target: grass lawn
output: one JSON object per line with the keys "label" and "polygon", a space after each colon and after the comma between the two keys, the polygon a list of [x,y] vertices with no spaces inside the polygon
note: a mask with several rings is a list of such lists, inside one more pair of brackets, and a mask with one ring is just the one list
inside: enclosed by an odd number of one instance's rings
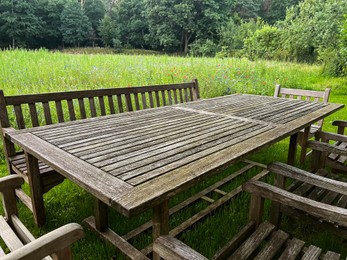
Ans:
{"label": "grass lawn", "polygon": [[[272,96],[275,84],[280,84],[285,87],[323,90],[328,87],[332,89],[330,102],[347,104],[347,78],[334,78],[322,75],[320,66],[299,64],[262,61],[251,62],[243,59],[194,58],[188,57],[117,55],[95,55],[54,53],[43,50],[35,51],[16,50],[0,52],[0,88],[8,95],[31,93],[64,91],[68,90],[134,86],[167,83],[178,83],[198,79],[202,98],[209,98],[234,93],[249,93]],[[235,234],[247,222],[249,195],[242,192],[236,199],[220,208],[187,231],[179,235],[180,239],[208,257],[212,256],[214,252]],[[41,228],[37,228],[29,211],[20,204],[20,217],[36,237],[70,222],[82,223],[83,219],[92,214],[93,198],[87,193],[67,180],[44,195],[48,223]],[[105,243],[95,234],[86,229],[86,237],[73,246],[74,259],[109,259],[122,257],[115,248]],[[316,232],[309,227],[284,221],[285,228],[321,247],[339,252],[347,257],[347,242],[333,236],[325,232]],[[112,210],[109,217],[113,228],[121,235],[151,218],[151,211],[130,219],[124,217]],[[288,143],[287,139],[253,156],[252,159],[265,164],[275,161],[285,162]],[[173,206],[203,187],[240,168],[243,164],[238,164],[222,172],[210,180],[173,198],[170,202]],[[174,227],[202,208],[206,207],[205,202],[199,202],[170,218],[170,227]],[[336,119],[347,119],[347,107],[325,119],[324,130],[335,131],[330,123]],[[150,231],[136,237],[133,241],[134,246],[142,247],[148,244],[151,238]],[[258,172],[252,171],[246,175],[239,177],[225,188],[230,191]],[[1,162],[0,169],[1,175],[7,174],[2,151],[0,157]],[[266,179],[271,182],[271,175]]]}

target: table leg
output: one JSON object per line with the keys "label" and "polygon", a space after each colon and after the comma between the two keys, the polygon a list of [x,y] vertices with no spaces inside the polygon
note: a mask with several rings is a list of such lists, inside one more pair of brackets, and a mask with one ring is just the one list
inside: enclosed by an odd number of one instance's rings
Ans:
{"label": "table leg", "polygon": [[106,204],[99,200],[100,199],[95,198],[94,203],[94,209],[95,225],[96,229],[97,229],[102,232],[108,228],[108,208]]}
{"label": "table leg", "polygon": [[301,144],[301,148],[300,163],[303,164],[305,160],[306,156],[307,140],[308,142],[310,131],[310,126],[304,129],[304,133],[302,137]]}
{"label": "table leg", "polygon": [[[153,224],[152,228],[153,236],[153,241],[154,243],[155,239],[162,235],[170,234],[169,233],[169,206],[168,201],[164,201],[164,202],[158,205],[153,208],[153,220],[152,218]],[[153,252],[153,259],[155,260],[159,260],[161,256],[159,256]]]}
{"label": "table leg", "polygon": [[31,198],[33,213],[35,221],[38,226],[42,226],[46,221],[45,211],[43,197],[43,189],[39,171],[38,160],[33,156],[31,154],[25,153],[27,166],[27,173],[29,185],[30,186]]}
{"label": "table leg", "polygon": [[[288,153],[287,162],[290,165],[294,165],[296,156],[297,144],[298,134],[296,133],[290,137],[290,141]],[[280,205],[278,202],[272,202],[270,212],[270,219],[273,224],[277,227],[279,227],[281,218]],[[286,178],[281,175],[276,174],[275,177],[275,181],[274,185],[283,189],[285,188],[285,186]]]}
{"label": "table leg", "polygon": [[289,165],[294,165],[295,163],[296,156],[297,146],[298,133],[296,133],[292,135],[291,134],[289,147],[288,153],[287,162]]}

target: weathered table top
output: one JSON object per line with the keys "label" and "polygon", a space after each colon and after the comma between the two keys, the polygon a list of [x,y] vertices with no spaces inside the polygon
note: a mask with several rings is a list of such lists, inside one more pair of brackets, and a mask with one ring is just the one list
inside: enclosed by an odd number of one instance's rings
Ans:
{"label": "weathered table top", "polygon": [[45,126],[24,130],[20,130],[8,133],[11,140],[36,157],[104,202],[127,216],[131,216],[160,203],[204,178],[225,168],[246,156],[295,133],[314,122],[340,109],[344,105],[318,103],[242,94],[227,96],[153,109],[144,110]]}

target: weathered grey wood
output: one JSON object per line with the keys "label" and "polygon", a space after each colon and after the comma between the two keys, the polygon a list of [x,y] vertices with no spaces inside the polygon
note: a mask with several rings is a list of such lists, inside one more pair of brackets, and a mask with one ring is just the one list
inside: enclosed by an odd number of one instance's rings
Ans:
{"label": "weathered grey wood", "polygon": [[318,202],[302,197],[286,191],[273,186],[267,185],[268,184],[252,181],[250,181],[244,185],[243,184],[243,189],[263,197],[267,197],[273,201],[276,201],[301,210],[305,212],[319,217],[325,219],[339,223],[342,225],[347,226],[347,209],[338,208],[334,206],[329,205]]}
{"label": "weathered grey wood", "polygon": [[38,161],[35,157],[28,153],[25,153],[26,160],[27,164],[29,184],[30,186],[30,191],[32,200],[32,204],[34,216],[36,224],[40,226],[44,224],[46,219],[45,214],[43,198],[43,188],[42,186],[39,172]]}
{"label": "weathered grey wood", "polygon": [[271,260],[277,253],[287,240],[289,238],[289,234],[281,230],[280,230],[273,232],[272,236],[268,242],[265,246],[260,252],[254,259],[255,260]]}
{"label": "weathered grey wood", "polygon": [[62,104],[60,100],[59,100],[55,102],[57,114],[59,124],[60,123],[61,123],[65,121],[64,118],[64,113],[62,108]]}
{"label": "weathered grey wood", "polygon": [[37,112],[35,103],[30,103],[29,105],[30,115],[32,123],[32,124],[34,127],[39,126],[39,124]]}
{"label": "weathered grey wood", "polygon": [[289,241],[288,242],[284,250],[278,260],[295,260],[298,256],[302,250],[304,246],[305,242],[296,238],[294,238]]}
{"label": "weathered grey wood", "polygon": [[101,114],[103,116],[107,115],[106,114],[106,109],[103,96],[100,96],[98,97],[99,103]]}
{"label": "weathered grey wood", "polygon": [[10,250],[10,251],[14,251],[22,247],[23,245],[23,244],[19,239],[11,228],[6,221],[3,216],[0,216],[0,235],[1,237],[4,241],[6,245]]}
{"label": "weathered grey wood", "polygon": [[73,103],[72,99],[67,99],[68,109],[71,122],[72,121],[76,120],[76,117]]}
{"label": "weathered grey wood", "polygon": [[[62,102],[67,102],[67,108],[69,115],[69,120],[73,121],[77,119],[84,119],[88,117],[95,117],[99,115],[106,115],[108,112],[112,114],[116,113],[114,105],[113,98],[116,95],[118,103],[118,111],[123,113],[124,109],[121,97],[124,94],[125,98],[126,111],[133,111],[131,96],[134,95],[134,102],[137,110],[140,110],[140,106],[138,96],[140,94],[144,97],[143,101],[145,105],[142,107],[146,108],[145,94],[152,91],[164,93],[169,90],[176,89],[194,89],[195,93],[198,90],[197,82],[174,84],[151,86],[128,88],[107,89],[63,92],[12,96],[5,97],[2,92],[3,108],[1,118],[3,122],[1,124],[2,128],[9,127],[10,125],[7,108],[13,106],[15,111],[15,119],[17,123],[17,128],[22,129],[28,127],[25,123],[22,106],[29,105],[30,115],[33,126],[40,126],[39,118],[44,118],[46,125],[55,122],[53,118],[56,112],[57,120],[60,123],[65,121],[63,107]],[[59,178],[55,175],[50,178],[51,182],[41,180],[43,186],[42,191],[45,192],[61,182]],[[24,160],[22,164],[18,164],[14,167],[7,161],[9,171],[13,171],[20,174],[26,174],[27,169]],[[8,140],[4,140],[7,157],[13,156],[15,152],[14,147]],[[43,179],[46,174],[50,174],[53,168],[45,167],[40,164],[40,173]],[[110,111],[106,111],[105,99],[107,96]],[[36,104],[42,103],[42,111],[36,109]],[[85,107],[84,99],[88,99],[89,107]],[[78,100],[79,111],[75,110],[75,104]],[[53,107],[50,107],[50,102],[55,102],[55,112]],[[161,106],[157,96],[157,106]],[[165,93],[162,102],[165,106]],[[98,106],[96,106],[96,98],[98,101]],[[55,184],[53,180],[57,180]],[[26,205],[29,205],[26,200]]]}
{"label": "weathered grey wood", "polygon": [[78,100],[80,113],[81,118],[83,119],[87,118],[86,113],[85,107],[84,100],[83,98],[79,98]]}
{"label": "weathered grey wood", "polygon": [[[293,96],[297,96],[297,98],[301,100],[304,96],[306,101],[311,101],[311,97],[316,102],[328,103],[329,98],[330,94],[330,89],[328,88],[324,91],[317,91],[297,89],[293,89],[283,88],[279,85],[276,85],[274,97],[281,97],[279,96],[285,97],[289,95],[291,100]],[[305,159],[307,154],[306,149],[306,144],[307,140],[313,136],[315,132],[322,129],[323,123],[323,118],[317,122],[317,127],[312,126],[304,131],[299,132],[300,136],[299,139],[299,143],[302,147],[300,159],[300,162],[303,163]]]}
{"label": "weathered grey wood", "polygon": [[96,117],[97,115],[95,103],[94,97],[89,97],[89,103],[91,115],[91,117]]}
{"label": "weathered grey wood", "polygon": [[108,95],[108,100],[110,111],[111,114],[115,114],[115,109],[114,102],[112,96],[113,95]]}
{"label": "weathered grey wood", "polygon": [[302,260],[313,260],[317,259],[318,260],[322,251],[323,250],[317,247],[312,245],[311,244],[305,253],[302,258]]}
{"label": "weathered grey wood", "polygon": [[43,109],[45,118],[45,121],[47,125],[52,124],[52,120],[51,115],[50,107],[48,102],[43,102],[42,105],[43,105]]}
{"label": "weathered grey wood", "polygon": [[94,217],[90,217],[86,219],[85,218],[84,222],[86,225],[94,231],[105,240],[115,246],[123,253],[129,258],[131,259],[138,260],[136,259],[143,260],[141,259],[146,260],[150,259],[148,258],[124,239],[116,233],[110,229],[104,230],[106,231],[101,232],[96,228],[95,223]]}
{"label": "weathered grey wood", "polygon": [[31,242],[32,241],[36,240],[35,239],[34,237],[21,221],[19,219],[17,215],[11,215],[11,224],[12,228],[15,232],[19,239],[26,244]]}
{"label": "weathered grey wood", "polygon": [[23,113],[21,105],[16,105],[15,104],[14,109],[15,112],[17,125],[19,129],[23,129],[25,128],[25,124],[24,120]]}
{"label": "weathered grey wood", "polygon": [[101,232],[107,229],[108,227],[108,212],[107,205],[105,204],[101,201],[95,198],[94,201],[94,209],[95,225],[97,229]]}
{"label": "weathered grey wood", "polygon": [[171,236],[162,236],[157,239],[154,243],[153,248],[154,252],[160,255],[163,259],[192,260],[207,260],[207,258],[198,253],[180,241]]}
{"label": "weathered grey wood", "polygon": [[[153,218],[152,220],[153,224],[152,228],[153,232],[152,231],[153,237],[153,241],[163,235],[165,235],[169,234],[169,208],[168,201],[166,201],[161,204],[153,208]],[[160,256],[158,254],[154,253],[153,254],[153,259],[158,260],[160,260]]]}
{"label": "weathered grey wood", "polygon": [[231,240],[213,256],[212,260],[218,260],[227,259],[227,257],[231,255],[254,231],[256,229],[255,227],[255,223],[251,221],[239,231],[233,238],[232,240]]}
{"label": "weathered grey wood", "polygon": [[247,240],[231,255],[230,259],[238,259],[240,260],[249,258],[251,255],[257,248],[266,237],[274,230],[275,226],[268,222],[263,222],[256,230],[253,234],[251,234]]}
{"label": "weathered grey wood", "polygon": [[[33,241],[10,253],[3,257],[4,260],[23,259],[41,259],[48,255],[52,253],[57,252],[64,250],[77,240],[83,237],[84,233],[82,228],[79,224],[71,223],[73,224],[68,224],[49,233]],[[61,259],[72,259],[70,255],[64,255],[65,258]]]}

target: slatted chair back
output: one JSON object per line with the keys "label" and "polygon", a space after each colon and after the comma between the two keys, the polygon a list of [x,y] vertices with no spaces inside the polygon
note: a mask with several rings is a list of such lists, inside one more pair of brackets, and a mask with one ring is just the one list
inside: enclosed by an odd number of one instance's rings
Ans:
{"label": "slatted chair back", "polygon": [[197,100],[200,98],[197,79],[192,82],[178,84],[160,85],[139,87],[117,88],[63,92],[24,95],[10,96],[4,96],[4,92],[0,90],[0,119],[2,128],[11,126],[17,129],[21,129],[56,123],[112,114],[170,105]]}
{"label": "slatted chair back", "polygon": [[[282,85],[276,85],[274,95],[274,97],[279,98],[277,97],[292,99],[302,100],[314,102],[319,102],[328,103],[329,98],[331,89],[326,87],[325,91],[316,91],[310,90],[296,89],[284,88],[280,86]],[[321,120],[317,122],[317,125],[320,130],[321,129],[323,124],[323,120]]]}

